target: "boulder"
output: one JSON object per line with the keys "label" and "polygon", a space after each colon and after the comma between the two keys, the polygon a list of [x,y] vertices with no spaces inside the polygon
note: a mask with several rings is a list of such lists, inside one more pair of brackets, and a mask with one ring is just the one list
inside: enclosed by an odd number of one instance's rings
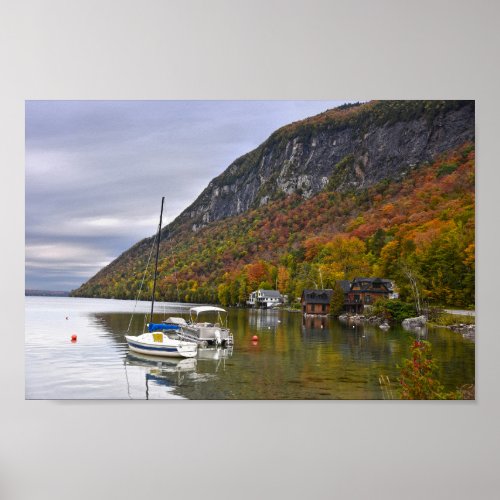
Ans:
{"label": "boulder", "polygon": [[424,315],[412,318],[407,318],[402,321],[402,324],[403,328],[408,329],[420,328],[426,325],[427,320],[425,316],[422,316]]}

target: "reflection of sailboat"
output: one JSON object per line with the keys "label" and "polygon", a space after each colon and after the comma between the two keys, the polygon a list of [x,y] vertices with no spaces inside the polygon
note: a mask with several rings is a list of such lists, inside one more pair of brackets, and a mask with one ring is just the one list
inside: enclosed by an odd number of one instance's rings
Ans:
{"label": "reflection of sailboat", "polygon": [[192,371],[196,369],[196,365],[197,363],[195,358],[178,359],[162,358],[141,354],[134,352],[128,352],[125,361],[128,365],[131,365],[149,367],[156,367],[167,372]]}
{"label": "reflection of sailboat", "polygon": [[153,323],[153,314],[157,273],[159,250],[161,231],[164,197],[162,197],[160,219],[156,241],[156,256],[151,305],[150,321],[147,325],[149,331],[137,336],[124,335],[129,346],[130,350],[147,355],[153,355],[165,357],[183,357],[190,358],[196,356],[197,352],[197,344],[195,343],[179,339],[177,335],[171,335],[171,333],[180,330],[176,325],[156,324]]}
{"label": "reflection of sailboat", "polygon": [[[141,367],[145,369],[146,399],[149,399],[150,387],[150,383],[159,386],[164,386],[170,389],[170,392],[177,387],[181,386],[187,377],[196,371],[197,361],[193,358],[182,359],[162,358],[140,354],[133,352],[128,352],[124,360],[125,368],[127,373],[127,366],[132,367]],[[130,396],[130,385],[128,391]],[[128,374],[127,376],[127,385],[128,383]]]}

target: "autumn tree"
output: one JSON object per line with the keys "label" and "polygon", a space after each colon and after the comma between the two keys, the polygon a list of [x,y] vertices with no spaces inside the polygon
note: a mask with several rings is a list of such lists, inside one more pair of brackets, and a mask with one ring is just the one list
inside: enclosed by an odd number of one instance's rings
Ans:
{"label": "autumn tree", "polygon": [[340,315],[343,311],[345,300],[345,295],[343,290],[339,283],[335,282],[332,288],[333,291],[330,302],[330,314],[336,316]]}
{"label": "autumn tree", "polygon": [[369,275],[371,271],[366,255],[366,245],[360,238],[347,236],[342,234],[335,237],[325,244],[318,257],[322,264],[330,264],[332,270],[342,273],[342,278],[350,280],[357,276]]}

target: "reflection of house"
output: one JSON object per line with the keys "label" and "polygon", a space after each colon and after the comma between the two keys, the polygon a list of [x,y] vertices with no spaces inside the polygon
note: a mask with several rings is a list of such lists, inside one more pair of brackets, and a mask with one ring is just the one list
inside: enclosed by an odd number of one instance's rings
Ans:
{"label": "reflection of house", "polygon": [[345,310],[348,312],[358,313],[363,312],[364,305],[371,305],[381,298],[391,298],[394,296],[392,283],[390,280],[378,278],[355,278],[350,284],[350,289],[345,295]]}
{"label": "reflection of house", "polygon": [[248,325],[253,329],[258,330],[266,330],[270,329],[275,330],[279,323],[279,311],[271,309],[257,308],[254,310],[250,310],[248,313]]}
{"label": "reflection of house", "polygon": [[303,331],[307,331],[311,332],[313,330],[319,332],[328,330],[329,318],[322,315],[304,315],[302,318],[302,323]]}
{"label": "reflection of house", "polygon": [[301,300],[302,312],[305,314],[329,314],[330,310],[330,303],[333,292],[333,289],[316,289],[314,290],[304,290],[302,293]]}
{"label": "reflection of house", "polygon": [[246,304],[253,307],[273,307],[279,305],[283,303],[283,297],[279,291],[275,290],[270,290],[258,289],[250,294],[249,299]]}

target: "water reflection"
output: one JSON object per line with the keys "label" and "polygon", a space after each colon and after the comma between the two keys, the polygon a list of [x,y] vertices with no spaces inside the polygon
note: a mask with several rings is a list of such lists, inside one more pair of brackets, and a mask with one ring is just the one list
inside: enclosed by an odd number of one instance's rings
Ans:
{"label": "water reflection", "polygon": [[[27,310],[26,320],[27,342],[27,392],[33,397],[147,398],[232,399],[380,399],[389,397],[399,374],[398,366],[409,353],[409,346],[414,338],[427,338],[432,344],[433,353],[440,370],[440,379],[448,390],[475,381],[474,344],[447,329],[425,328],[415,332],[406,331],[397,326],[385,331],[374,325],[343,323],[327,317],[304,317],[298,313],[274,310],[229,309],[229,324],[235,339],[234,348],[214,348],[200,349],[197,358],[190,360],[151,357],[129,352],[124,336],[129,326],[132,334],[141,333],[146,315],[143,311],[131,317],[123,305],[116,311],[103,309],[113,303],[103,300],[101,309],[94,307],[99,301],[87,302],[83,299],[68,299],[49,309],[41,301],[38,309]],[[78,331],[78,343],[71,345],[68,334]],[[164,314],[172,315],[171,310],[155,316],[154,321],[162,321]],[[72,312],[71,301],[75,301],[82,313]],[[381,377],[388,377],[389,385],[381,386]],[[69,322],[63,319],[71,312]],[[251,340],[256,334],[258,341]]]}
{"label": "water reflection", "polygon": [[[429,329],[425,327],[414,331],[406,331],[399,327],[383,330],[374,325],[359,323],[342,323],[327,317],[306,316],[274,310],[233,310],[229,313],[229,324],[235,338],[233,363],[233,349],[210,348],[199,350],[198,362],[188,377],[174,378],[179,374],[170,370],[150,373],[150,380],[157,384],[166,384],[165,378],[171,382],[170,394],[191,399],[260,398],[270,399],[281,398],[385,398],[392,389],[388,384],[381,387],[379,380],[382,375],[396,382],[400,360],[407,355],[411,338],[429,338]],[[473,365],[468,361],[460,362],[446,349],[460,349],[462,358],[470,360],[467,346],[456,336],[450,338],[450,332],[440,333],[434,330],[431,336],[435,356],[441,358],[442,380],[452,386],[462,377],[473,378]],[[92,316],[97,325],[122,348],[127,349],[123,335],[128,326],[130,317],[122,314],[99,313]],[[133,318],[131,329],[141,330],[143,318],[139,316]],[[259,341],[251,341],[254,335],[258,335]]]}
{"label": "water reflection", "polygon": [[253,329],[257,331],[263,331],[270,330],[276,333],[276,330],[281,321],[279,317],[279,311],[275,309],[249,309],[247,313],[248,315],[248,326]]}
{"label": "water reflection", "polygon": [[130,398],[137,398],[137,394],[132,394],[133,390],[129,379],[128,372],[129,367],[141,368],[144,375],[144,395],[145,399],[150,399],[151,391],[151,385],[166,388],[167,393],[175,394],[175,389],[181,386],[185,383],[187,377],[196,370],[197,361],[193,358],[187,359],[177,359],[173,358],[169,359],[144,355],[137,353],[128,352],[124,359],[127,381],[127,390]]}
{"label": "water reflection", "polygon": [[303,332],[314,333],[318,333],[327,331],[329,327],[330,323],[330,318],[322,316],[313,316],[310,315],[306,316],[302,316],[302,328]]}

